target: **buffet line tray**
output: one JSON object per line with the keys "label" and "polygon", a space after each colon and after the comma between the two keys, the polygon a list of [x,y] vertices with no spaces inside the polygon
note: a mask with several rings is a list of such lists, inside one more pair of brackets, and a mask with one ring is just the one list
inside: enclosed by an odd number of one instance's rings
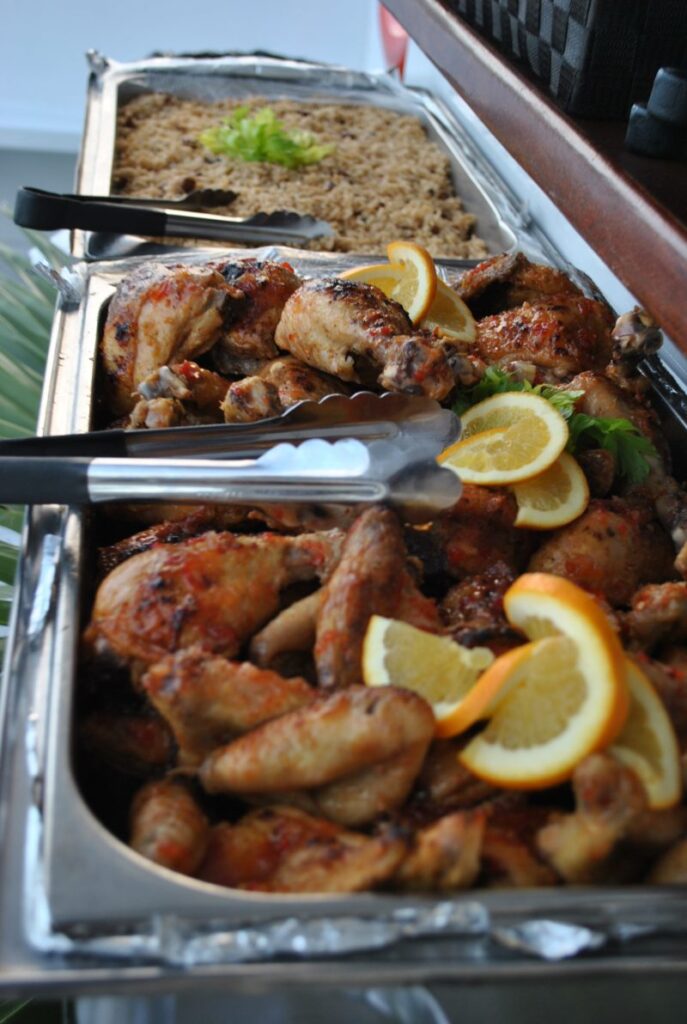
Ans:
{"label": "buffet line tray", "polygon": [[[449,106],[425,90],[406,87],[389,75],[361,72],[342,67],[262,55],[187,57],[156,57],[133,63],[119,63],[92,51],[88,55],[91,71],[87,93],[86,116],[77,176],[77,193],[103,196],[110,193],[115,153],[117,110],[132,97],[148,93],[160,93],[207,103],[223,99],[256,96],[321,103],[332,102],[374,106],[417,117],[423,124],[429,137],[449,158],[455,190],[463,201],[465,210],[477,216],[476,232],[486,243],[490,254],[521,248],[536,256],[554,257],[550,247],[495,169],[486,161]],[[119,256],[162,251],[170,246],[133,237],[92,233],[73,231],[72,250],[79,257],[108,260]]]}
{"label": "buffet line tray", "polygon": [[[177,875],[142,859],[104,828],[84,802],[73,768],[73,721],[78,645],[94,567],[88,514],[73,508],[35,506],[27,516],[0,706],[0,991],[23,992],[162,990],[202,983],[237,987],[302,984],[343,985],[395,984],[636,971],[682,971],[687,950],[687,889],[635,887],[471,890],[443,898],[373,893],[338,896],[260,894],[227,889]],[[96,349],[106,309],[118,281],[143,261],[138,257],[93,265],[81,261],[67,276],[56,312],[38,432],[47,435],[88,431],[94,426]],[[223,256],[285,259],[306,277],[334,273],[352,259],[285,249],[223,251],[185,251],[185,262],[198,263]],[[179,262],[177,253],[161,257],[164,262]]]}

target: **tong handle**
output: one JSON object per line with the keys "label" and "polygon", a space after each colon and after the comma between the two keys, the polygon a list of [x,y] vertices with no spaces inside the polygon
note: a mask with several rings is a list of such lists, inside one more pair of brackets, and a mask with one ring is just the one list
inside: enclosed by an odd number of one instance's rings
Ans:
{"label": "tong handle", "polygon": [[0,457],[0,501],[12,504],[43,504],[76,505],[119,501],[217,503],[254,504],[277,501],[340,503],[345,502],[376,502],[389,498],[389,485],[384,481],[335,475],[329,478],[316,472],[306,481],[296,478],[289,472],[269,471],[254,460],[228,461],[160,459],[57,458],[46,460],[38,458]]}
{"label": "tong handle", "polygon": [[15,201],[13,221],[19,226],[42,230],[75,229],[120,233],[124,230],[128,233],[158,236],[166,232],[167,216],[163,211],[150,208],[131,206],[124,208],[119,204],[82,197],[55,193],[31,187],[23,187],[18,190]]}
{"label": "tong handle", "polygon": [[81,505],[89,502],[88,473],[91,460],[84,458],[66,458],[46,459],[38,457],[28,458],[16,457],[0,457],[0,501],[10,504],[50,504]]}

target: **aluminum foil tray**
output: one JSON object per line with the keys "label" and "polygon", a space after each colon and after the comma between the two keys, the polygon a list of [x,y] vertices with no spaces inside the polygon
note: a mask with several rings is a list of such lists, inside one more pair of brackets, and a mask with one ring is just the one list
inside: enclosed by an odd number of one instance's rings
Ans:
{"label": "aluminum foil tray", "polygon": [[[168,990],[202,983],[254,990],[256,985],[398,985],[634,971],[682,972],[687,952],[687,889],[632,887],[465,891],[448,898],[372,893],[341,896],[285,895],[240,892],[186,878],[146,862],[107,831],[91,813],[79,790],[72,763],[72,725],[77,651],[93,563],[86,512],[44,505],[31,510],[26,521],[0,707],[0,993]],[[139,256],[95,265],[79,262],[64,281],[55,319],[39,427],[41,434],[80,432],[93,427],[95,356],[106,305],[120,279],[142,261]],[[305,276],[334,272],[351,259],[286,249],[228,252],[213,250],[186,252],[188,262],[249,255],[287,259]],[[685,425],[677,417],[675,424],[685,438]],[[161,259],[177,263],[178,253]]]}
{"label": "aluminum foil tray", "polygon": [[[456,190],[467,210],[477,216],[477,232],[493,253],[519,248],[536,249],[536,233],[505,183],[482,156],[450,108],[427,91],[405,87],[389,75],[358,72],[346,68],[258,55],[189,58],[159,57],[135,63],[118,63],[93,52],[89,54],[91,73],[88,86],[86,118],[77,179],[78,193],[104,196],[110,192],[115,144],[117,110],[131,97],[148,92],[160,92],[203,102],[258,94],[278,98],[373,105],[416,116],[425,126],[429,136],[449,157]],[[108,259],[141,251],[141,239],[94,235],[78,231],[73,234],[74,255],[97,259]],[[153,251],[152,244],[147,242],[145,252]]]}

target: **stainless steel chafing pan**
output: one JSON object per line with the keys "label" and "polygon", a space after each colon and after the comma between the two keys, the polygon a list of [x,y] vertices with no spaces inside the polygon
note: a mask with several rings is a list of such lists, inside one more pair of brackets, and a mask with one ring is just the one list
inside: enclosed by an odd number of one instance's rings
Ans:
{"label": "stainless steel chafing pan", "polygon": [[[5,839],[0,854],[0,987],[49,991],[171,987],[202,981],[235,986],[302,983],[358,985],[636,970],[681,970],[687,950],[687,890],[623,888],[470,891],[448,900],[373,893],[344,896],[279,896],[233,891],[189,879],[149,864],[107,832],[87,807],[75,778],[72,760],[72,721],[78,640],[92,563],[87,518],[75,510],[48,506],[33,509],[27,521],[0,711],[0,831]],[[41,434],[85,432],[93,425],[95,351],[105,308],[118,280],[141,261],[128,260],[91,267],[80,265],[81,294],[61,304],[56,317],[40,422]],[[307,275],[337,270],[337,259],[283,250],[279,253]],[[581,960],[547,962],[547,956],[569,956],[581,950],[591,955]],[[215,250],[184,255],[191,263],[218,257]]]}
{"label": "stainless steel chafing pan", "polygon": [[[418,117],[432,140],[449,156],[456,192],[463,200],[466,211],[477,216],[477,232],[493,253],[535,244],[531,228],[508,188],[482,156],[445,103],[423,90],[406,88],[388,75],[359,72],[350,69],[274,57],[246,55],[195,59],[160,57],[132,63],[118,63],[94,52],[88,55],[91,71],[88,88],[86,117],[76,189],[79,193],[105,195],[110,191],[115,147],[117,109],[126,101],[140,93],[155,92],[208,102],[229,97],[261,96],[319,102],[340,102],[377,106]],[[74,254],[102,260],[135,253],[141,239],[76,232],[73,237]]]}

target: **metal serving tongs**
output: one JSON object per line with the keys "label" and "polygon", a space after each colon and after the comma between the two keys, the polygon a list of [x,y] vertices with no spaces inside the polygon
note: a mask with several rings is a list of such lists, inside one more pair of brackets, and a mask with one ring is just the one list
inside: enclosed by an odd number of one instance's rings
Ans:
{"label": "metal serving tongs", "polygon": [[350,398],[332,395],[319,402],[302,402],[281,416],[251,424],[185,427],[154,431],[105,431],[87,434],[13,440],[0,443],[0,501],[21,504],[82,504],[118,501],[212,503],[259,505],[267,503],[348,504],[385,502],[396,506],[409,521],[423,522],[456,503],[462,490],[457,475],[437,465],[436,456],[459,436],[460,424],[455,414],[425,397],[360,393]]}
{"label": "metal serving tongs", "polygon": [[[217,216],[188,209],[189,205],[212,203],[212,192],[198,192],[177,201],[164,199],[140,199],[118,196],[93,196],[54,193],[28,186],[18,189],[14,210],[14,222],[20,226],[42,230],[74,229],[120,235],[129,234],[146,237],[163,237],[172,236],[258,244],[282,244],[296,247],[316,238],[334,235],[330,224],[311,216],[283,210],[270,213],[259,213],[247,219]],[[236,194],[221,192],[224,199]]]}

